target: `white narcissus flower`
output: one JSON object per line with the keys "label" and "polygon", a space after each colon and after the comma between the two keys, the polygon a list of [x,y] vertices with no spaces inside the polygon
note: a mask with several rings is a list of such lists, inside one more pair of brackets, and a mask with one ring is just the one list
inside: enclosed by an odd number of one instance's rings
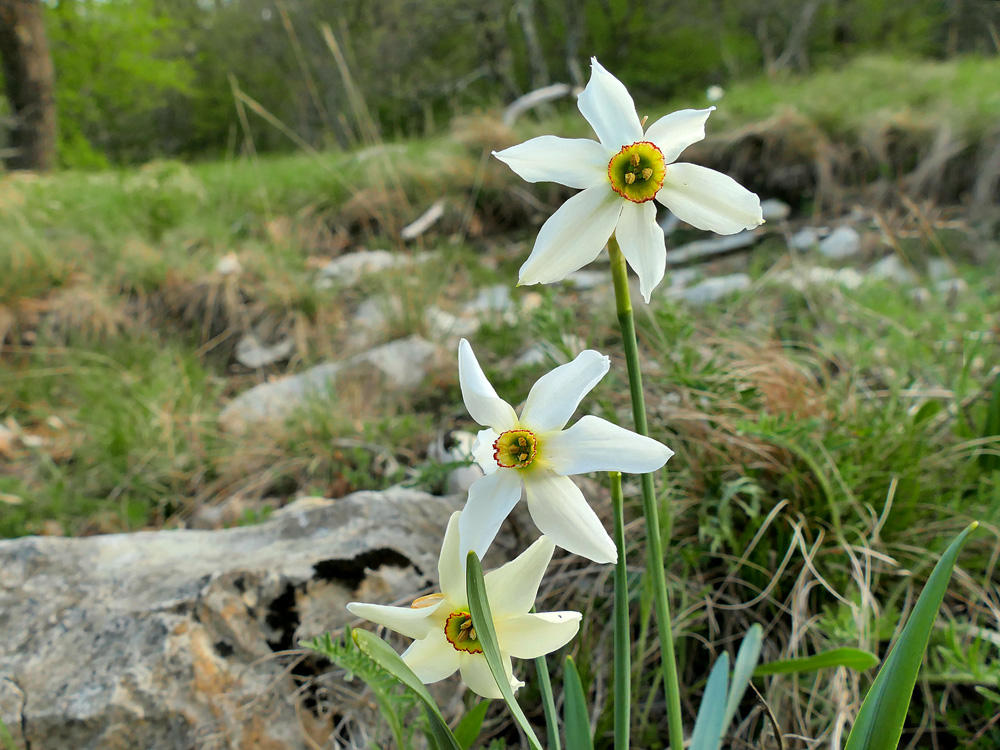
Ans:
{"label": "white narcissus flower", "polygon": [[542,226],[530,255],[520,269],[519,284],[553,283],[594,260],[614,232],[626,260],[639,276],[641,292],[647,302],[665,273],[666,253],[664,234],[657,223],[654,198],[691,226],[727,235],[764,223],[759,198],[722,173],[689,163],[674,163],[684,149],[705,137],[705,123],[714,107],[703,110],[681,110],[659,119],[644,132],[628,89],[593,58],[591,80],[578,99],[579,109],[595,131],[600,141],[542,136],[493,154],[529,182],[550,181],[583,190],[563,204]]}
{"label": "white narcissus flower", "polygon": [[[459,670],[466,685],[483,698],[498,699],[501,694],[489,668],[473,626],[467,598],[464,558],[460,553],[458,524],[459,511],[450,518],[444,538],[438,565],[441,593],[419,598],[408,608],[355,602],[346,605],[350,612],[415,640],[403,654],[402,659],[424,684],[440,681]],[[505,672],[514,690],[524,684],[513,676],[511,657],[533,659],[561,648],[577,634],[581,617],[579,612],[530,613],[539,585],[554,551],[554,543],[543,536],[514,560],[485,575],[484,580]]]}
{"label": "white narcissus flower", "polygon": [[585,350],[573,361],[556,368],[539,379],[531,389],[520,416],[500,398],[486,378],[467,340],[462,339],[459,348],[459,376],[464,402],[474,421],[489,427],[479,433],[473,448],[473,457],[487,475],[473,482],[460,523],[462,553],[473,549],[481,558],[498,532],[500,525],[520,498],[523,484],[530,514],[539,530],[558,546],[599,563],[617,562],[617,550],[606,530],[569,475],[601,471],[647,473],[661,468],[674,453],[662,444],[594,416],[585,416],[568,429],[563,429],[585,395],[603,378],[610,368],[609,358],[593,350]]}

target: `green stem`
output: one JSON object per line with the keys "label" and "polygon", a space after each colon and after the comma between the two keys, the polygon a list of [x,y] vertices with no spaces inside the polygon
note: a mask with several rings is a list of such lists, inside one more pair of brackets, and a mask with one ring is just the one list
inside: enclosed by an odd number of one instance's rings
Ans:
{"label": "green stem", "polygon": [[[550,676],[545,655],[534,659],[536,667],[543,703],[547,735],[547,743],[549,750],[561,750],[557,714]],[[533,605],[531,612],[536,611]]]}
{"label": "green stem", "polygon": [[611,495],[614,518],[614,539],[618,556],[615,571],[614,640],[614,750],[628,750],[630,737],[631,691],[630,629],[628,585],[625,552],[624,505],[620,472],[611,472]]}
{"label": "green stem", "polygon": [[[663,565],[664,556],[662,545],[658,509],[651,473],[641,475],[644,516],[647,540],[647,569],[652,583],[661,649],[661,664],[667,707],[670,744],[671,750],[683,750],[683,729],[680,696],[668,595]],[[608,243],[617,313],[625,351],[635,427],[639,434],[648,436],[648,430],[633,313],[629,290],[626,263],[615,236],[613,234]]]}

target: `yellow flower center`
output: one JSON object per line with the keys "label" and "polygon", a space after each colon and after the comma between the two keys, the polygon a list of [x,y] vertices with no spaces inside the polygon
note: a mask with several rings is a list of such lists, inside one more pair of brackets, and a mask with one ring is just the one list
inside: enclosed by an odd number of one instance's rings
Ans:
{"label": "yellow flower center", "polygon": [[537,452],[537,439],[531,431],[524,429],[504,431],[494,443],[494,459],[501,468],[524,468],[531,464]]}
{"label": "yellow flower center", "polygon": [[445,623],[444,630],[446,638],[456,650],[471,653],[483,653],[483,650],[477,638],[476,632],[473,626],[471,615],[468,611],[460,610],[450,614]]}
{"label": "yellow flower center", "polygon": [[665,160],[659,148],[652,143],[642,141],[625,146],[611,158],[608,167],[608,174],[613,190],[627,200],[637,203],[642,203],[653,199],[663,184],[666,170]]}

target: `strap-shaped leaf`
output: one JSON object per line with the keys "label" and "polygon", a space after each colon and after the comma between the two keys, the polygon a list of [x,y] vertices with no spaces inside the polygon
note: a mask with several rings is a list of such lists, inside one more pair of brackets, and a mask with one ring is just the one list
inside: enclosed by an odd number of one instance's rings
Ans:
{"label": "strap-shaped leaf", "polygon": [[720,747],[724,726],[729,676],[729,655],[724,651],[716,661],[710,674],[698,713],[690,744],[690,750],[716,750]]}
{"label": "strap-shaped leaf", "polygon": [[934,623],[950,579],[958,555],[967,537],[979,524],[974,522],[950,544],[934,568],[909,617],[897,641],[892,648],[863,702],[849,736],[845,750],[896,750],[898,745],[918,674]]}
{"label": "strap-shaped leaf", "polygon": [[542,746],[515,698],[505,671],[487,595],[482,568],[478,557],[474,551],[468,553],[466,579],[468,600],[474,628],[488,665],[502,695],[516,722],[527,738],[530,746],[535,750],[542,750]]}
{"label": "strap-shaped leaf", "polygon": [[424,704],[433,737],[441,750],[463,750],[445,721],[443,716],[430,694],[420,680],[389,645],[369,631],[354,629],[352,633],[352,638],[362,652],[383,669],[393,675],[417,695]]}
{"label": "strap-shaped leaf", "polygon": [[487,700],[482,700],[466,713],[455,727],[454,734],[463,750],[468,750],[479,736],[490,702]]}
{"label": "strap-shaped leaf", "polygon": [[731,724],[755,669],[760,656],[762,645],[762,627],[758,624],[753,624],[745,635],[740,647],[735,661],[731,683],[726,702],[726,707],[721,729],[720,741],[725,734]]}
{"label": "strap-shaped leaf", "polygon": [[865,671],[879,664],[879,658],[870,652],[862,649],[846,647],[825,651],[808,657],[780,660],[760,665],[755,669],[754,676],[764,676],[780,674],[804,673],[830,668],[845,667],[858,671]]}
{"label": "strap-shaped leaf", "polygon": [[564,720],[566,743],[566,748],[574,750],[593,750],[593,743],[590,731],[589,711],[579,674],[572,657],[567,656],[565,660],[563,677],[564,689]]}

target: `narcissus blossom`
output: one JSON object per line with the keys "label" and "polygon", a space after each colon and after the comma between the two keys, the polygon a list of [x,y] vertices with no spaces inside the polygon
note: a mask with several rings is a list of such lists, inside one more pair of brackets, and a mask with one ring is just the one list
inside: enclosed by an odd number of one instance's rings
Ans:
{"label": "narcissus blossom", "polygon": [[[439,681],[459,670],[466,685],[483,698],[500,698],[501,694],[489,668],[472,622],[466,592],[464,557],[460,555],[458,524],[460,515],[457,511],[451,517],[447,527],[438,564],[440,593],[418,598],[409,608],[355,602],[347,605],[350,612],[416,640],[403,652],[402,659],[425,684]],[[554,551],[554,543],[543,536],[513,561],[485,575],[484,580],[505,671],[513,690],[525,684],[514,677],[511,658],[533,659],[561,648],[577,634],[581,617],[579,612],[530,613],[539,585]]]}
{"label": "narcissus blossom", "polygon": [[725,175],[705,167],[675,162],[685,148],[705,137],[705,124],[714,107],[703,110],[680,110],[658,120],[645,131],[626,87],[593,58],[592,63],[592,78],[577,100],[580,111],[596,132],[599,141],[541,136],[494,154],[528,182],[550,181],[583,190],[560,207],[542,226],[531,254],[520,269],[519,284],[552,283],[594,260],[614,232],[626,260],[639,276],[641,291],[646,301],[665,273],[666,253],[664,235],[656,220],[656,200],[693,227],[728,235],[764,223],[759,198]]}
{"label": "narcissus blossom", "polygon": [[481,558],[499,530],[501,524],[521,497],[523,484],[530,514],[539,530],[564,549],[599,563],[615,562],[618,556],[612,539],[569,475],[601,471],[645,473],[660,469],[674,452],[653,439],[626,430],[596,416],[585,416],[568,429],[563,429],[583,398],[609,371],[610,359],[594,350],[583,351],[576,359],[549,372],[534,384],[519,417],[508,403],[500,398],[485,376],[468,342],[464,338],[459,345],[459,376],[464,402],[473,420],[488,427],[480,432],[473,447],[473,457],[486,474],[471,485],[468,500],[460,521],[462,551],[475,550]]}

